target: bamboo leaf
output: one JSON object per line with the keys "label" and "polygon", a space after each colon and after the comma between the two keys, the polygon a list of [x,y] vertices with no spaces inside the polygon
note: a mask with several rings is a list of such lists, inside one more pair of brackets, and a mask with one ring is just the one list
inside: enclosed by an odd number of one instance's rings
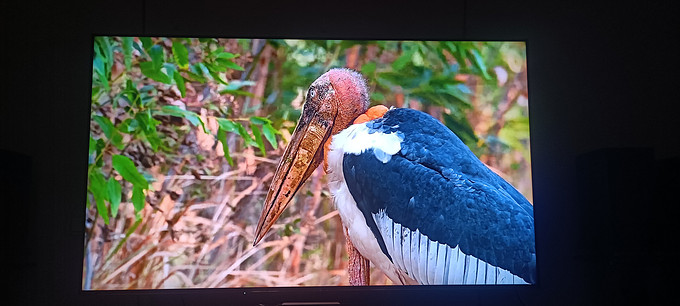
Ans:
{"label": "bamboo leaf", "polygon": [[488,80],[492,79],[491,78],[487,71],[486,65],[484,62],[484,60],[478,50],[474,49],[471,49],[467,51],[469,51],[473,58],[473,62],[474,66],[478,68],[483,75],[484,79]]}
{"label": "bamboo leaf", "polygon": [[119,205],[121,201],[121,193],[122,191],[120,183],[112,177],[110,177],[107,183],[107,190],[109,198],[111,205],[111,214],[114,219],[117,216]]}
{"label": "bamboo leaf", "polygon": [[365,75],[369,76],[373,74],[375,72],[376,68],[376,63],[374,62],[369,62],[361,66],[361,72]]}
{"label": "bamboo leaf", "polygon": [[204,83],[206,82],[206,78],[203,75],[199,74],[201,73],[197,74],[191,71],[187,71],[188,79],[199,82],[200,83]]}
{"label": "bamboo leaf", "polygon": [[173,57],[175,61],[175,62],[180,68],[184,69],[188,69],[189,65],[188,52],[187,48],[181,42],[181,40],[174,40],[172,46]]}
{"label": "bamboo leaf", "polygon": [[238,133],[244,140],[245,144],[249,146],[256,144],[250,135],[245,128],[241,124],[227,119],[221,118],[216,118],[219,126],[226,132]]}
{"label": "bamboo leaf", "polygon": [[151,115],[151,110],[147,109],[146,111],[138,112],[135,117],[141,129],[144,134],[145,138],[151,146],[154,151],[157,151],[161,141],[158,135],[156,127],[160,122],[154,119]]}
{"label": "bamboo leaf", "polygon": [[184,79],[180,74],[179,72],[175,72],[173,75],[173,79],[174,79],[177,86],[181,94],[181,97],[184,98],[186,97],[186,88]]}
{"label": "bamboo leaf", "polygon": [[278,149],[278,144],[276,140],[276,133],[281,133],[274,129],[270,123],[266,123],[262,127],[263,134],[269,143],[271,144],[274,149]]}
{"label": "bamboo leaf", "polygon": [[217,137],[220,142],[221,142],[223,149],[225,158],[226,158],[230,166],[234,167],[234,163],[233,160],[230,155],[229,150],[229,149],[226,138],[226,132],[222,129],[221,125],[218,130]]}
{"label": "bamboo leaf", "polygon": [[141,37],[139,38],[142,43],[142,45],[144,49],[148,54],[149,52],[149,50],[153,45],[152,39],[149,37]]}
{"label": "bamboo leaf", "polygon": [[392,63],[392,68],[397,71],[402,69],[410,62],[411,62],[415,48],[404,53]]}
{"label": "bamboo leaf", "polygon": [[223,59],[230,59],[234,58],[238,56],[239,55],[227,52],[221,52],[215,57]]}
{"label": "bamboo leaf", "polygon": [[219,126],[222,129],[226,132],[238,132],[237,123],[234,122],[228,119],[220,118],[216,118]]}
{"label": "bamboo leaf", "polygon": [[112,158],[112,166],[123,178],[137,187],[144,189],[148,189],[148,182],[139,172],[135,166],[133,161],[129,158],[125,156],[121,155],[114,155]]}
{"label": "bamboo leaf", "polygon": [[143,209],[145,204],[145,200],[144,189],[138,186],[134,186],[133,188],[132,201],[135,211],[138,212],[142,210]]}
{"label": "bamboo leaf", "polygon": [[111,139],[112,135],[116,130],[112,122],[107,118],[102,116],[97,115],[93,116],[93,121],[95,121],[100,127],[105,136],[109,139]]}
{"label": "bamboo leaf", "polygon": [[254,81],[246,81],[236,80],[232,80],[225,88],[225,90],[237,90],[247,86],[252,86],[256,84]]}
{"label": "bamboo leaf", "polygon": [[271,120],[270,120],[266,118],[257,116],[250,117],[250,122],[257,125],[270,124],[271,124]]}
{"label": "bamboo leaf", "polygon": [[102,174],[98,171],[93,171],[89,177],[89,188],[95,200],[96,205],[98,213],[102,218],[107,226],[109,223],[109,217],[108,210],[105,203],[108,197],[108,194],[106,190],[106,181]]}
{"label": "bamboo leaf", "polygon": [[154,62],[143,62],[139,64],[141,70],[144,75],[156,81],[161,82],[167,84],[172,84],[170,77],[161,71],[160,68],[156,68]]}
{"label": "bamboo leaf", "polygon": [[240,71],[244,71],[244,68],[231,61],[227,60],[222,60],[224,61],[220,61],[220,62],[224,67],[229,68]]}
{"label": "bamboo leaf", "polygon": [[148,51],[152,61],[153,66],[152,66],[154,70],[159,70],[161,69],[164,62],[164,53],[163,48],[159,45],[153,45]]}
{"label": "bamboo leaf", "polygon": [[200,125],[205,133],[209,133],[205,126],[204,122],[199,115],[193,112],[182,109],[177,106],[172,105],[168,105],[162,107],[160,111],[155,111],[154,114],[157,115],[166,115],[184,118],[188,120],[192,125],[196,126]]}
{"label": "bamboo leaf", "polygon": [[122,37],[122,44],[124,59],[125,66],[127,71],[131,70],[132,53],[133,45],[133,37]]}
{"label": "bamboo leaf", "polygon": [[92,155],[95,152],[96,148],[96,142],[92,136],[90,134],[89,143],[88,155]]}
{"label": "bamboo leaf", "polygon": [[94,197],[98,213],[101,216],[107,226],[109,223],[109,217],[107,207],[106,207],[104,199],[100,196],[95,195]]}
{"label": "bamboo leaf", "polygon": [[264,143],[261,134],[262,133],[260,129],[257,125],[251,125],[251,129],[252,129],[255,140],[256,145],[259,149],[262,155],[262,156],[266,157],[266,153]]}

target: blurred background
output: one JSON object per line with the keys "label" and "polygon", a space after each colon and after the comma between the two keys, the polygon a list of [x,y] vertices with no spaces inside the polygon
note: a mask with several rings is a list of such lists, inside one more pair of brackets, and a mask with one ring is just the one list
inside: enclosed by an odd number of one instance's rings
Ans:
{"label": "blurred background", "polygon": [[[317,169],[263,241],[253,248],[254,232],[273,173],[299,117],[308,85],[331,67],[348,67],[361,72],[367,78],[373,104],[419,109],[442,121],[487,165],[532,200],[525,43],[521,42],[375,41],[114,37],[95,37],[94,42],[90,139],[83,269],[83,289],[213,288],[217,287],[347,285],[347,256],[340,218],[334,208],[321,169]],[[377,285],[392,284],[379,270],[373,269],[370,283]]]}

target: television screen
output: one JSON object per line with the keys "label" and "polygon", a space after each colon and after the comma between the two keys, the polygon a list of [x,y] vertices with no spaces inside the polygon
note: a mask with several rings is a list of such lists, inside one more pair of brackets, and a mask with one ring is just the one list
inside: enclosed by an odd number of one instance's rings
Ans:
{"label": "television screen", "polygon": [[82,290],[383,285],[529,284],[536,283],[526,52],[524,41],[386,41],[96,36],[94,40],[87,193],[82,205],[86,209]]}

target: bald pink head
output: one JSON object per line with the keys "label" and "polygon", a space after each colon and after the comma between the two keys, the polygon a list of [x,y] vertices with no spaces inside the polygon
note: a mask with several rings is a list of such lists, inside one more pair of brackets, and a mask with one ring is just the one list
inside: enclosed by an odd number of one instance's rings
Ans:
{"label": "bald pink head", "polygon": [[319,88],[326,88],[326,96],[322,99],[331,104],[337,111],[333,132],[332,134],[336,134],[351,125],[353,120],[366,111],[370,103],[366,82],[364,78],[360,73],[350,69],[342,68],[334,68],[322,75],[314,81],[310,87],[310,91]]}

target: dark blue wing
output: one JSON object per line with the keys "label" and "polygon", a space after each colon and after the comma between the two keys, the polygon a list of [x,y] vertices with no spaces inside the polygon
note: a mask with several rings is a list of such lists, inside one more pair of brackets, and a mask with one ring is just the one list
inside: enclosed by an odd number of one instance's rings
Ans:
{"label": "dark blue wing", "polygon": [[413,231],[417,229],[432,240],[453,247],[459,246],[461,251],[495,266],[505,269],[531,283],[535,281],[535,255],[533,207],[516,189],[486,167],[449,129],[427,114],[409,109],[394,109],[386,113],[384,117],[368,124],[375,131],[386,133],[400,133],[403,138],[401,151],[393,156],[386,164],[378,160],[370,149],[359,155],[345,154],[343,161],[344,175],[350,191],[385,253],[389,256],[371,215],[383,210],[395,222]]}

